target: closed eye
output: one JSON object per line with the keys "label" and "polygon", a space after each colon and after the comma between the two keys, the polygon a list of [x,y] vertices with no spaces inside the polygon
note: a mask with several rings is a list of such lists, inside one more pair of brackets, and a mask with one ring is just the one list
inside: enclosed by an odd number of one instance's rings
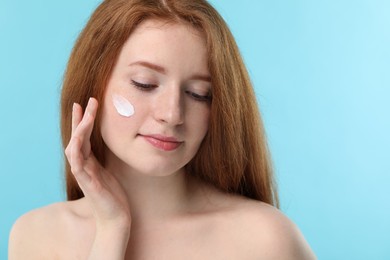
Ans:
{"label": "closed eye", "polygon": [[200,95],[196,93],[189,91],[185,91],[186,95],[187,94],[192,98],[197,101],[206,102],[210,102],[211,100],[212,99],[210,94],[204,95]]}
{"label": "closed eye", "polygon": [[157,87],[157,85],[152,84],[148,84],[142,83],[132,80],[131,79],[131,84],[137,88],[143,91],[149,91]]}
{"label": "closed eye", "polygon": [[[211,102],[212,98],[210,93],[209,93],[206,95],[201,95],[191,91],[188,90],[184,92],[196,101],[203,102]],[[153,84],[148,84],[137,82],[138,81],[131,80],[131,84],[142,91],[150,91],[158,87],[157,85]]]}

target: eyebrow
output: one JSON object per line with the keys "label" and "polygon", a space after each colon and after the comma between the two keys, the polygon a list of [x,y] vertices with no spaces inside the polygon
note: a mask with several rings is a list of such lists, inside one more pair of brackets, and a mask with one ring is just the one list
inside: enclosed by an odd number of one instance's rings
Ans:
{"label": "eyebrow", "polygon": [[[159,65],[155,64],[145,61],[137,61],[130,64],[128,65],[131,66],[140,66],[145,67],[160,73],[163,74],[167,74],[167,70],[163,67]],[[199,74],[195,74],[190,77],[191,80],[200,80],[208,82],[211,82],[211,76],[207,75]]]}

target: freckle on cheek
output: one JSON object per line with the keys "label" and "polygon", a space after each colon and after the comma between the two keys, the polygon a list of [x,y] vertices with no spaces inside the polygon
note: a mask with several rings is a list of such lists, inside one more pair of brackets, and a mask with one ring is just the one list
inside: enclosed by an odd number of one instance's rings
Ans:
{"label": "freckle on cheek", "polygon": [[135,113],[134,108],[134,107],[127,99],[120,95],[114,94],[113,93],[112,98],[113,104],[117,112],[122,116],[126,117],[130,117]]}

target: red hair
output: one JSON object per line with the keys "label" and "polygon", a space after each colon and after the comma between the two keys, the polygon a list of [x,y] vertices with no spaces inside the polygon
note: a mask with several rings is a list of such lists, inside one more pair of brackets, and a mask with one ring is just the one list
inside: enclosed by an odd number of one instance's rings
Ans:
{"label": "red hair", "polygon": [[[197,177],[223,191],[238,194],[278,206],[278,199],[264,129],[249,76],[234,39],[227,25],[218,13],[210,4],[203,0],[105,0],[95,11],[79,37],[72,51],[64,77],[61,100],[61,129],[63,146],[66,147],[71,137],[71,114],[73,102],[77,102],[85,108],[89,98],[93,96],[102,104],[106,86],[117,58],[125,42],[137,26],[147,19],[160,19],[168,22],[187,23],[202,32],[206,39],[208,54],[208,63],[212,84],[212,97],[209,130],[196,155],[186,166],[187,173]],[[100,133],[100,110],[98,110],[95,125],[91,138],[92,151],[103,166],[105,163],[104,152],[106,148]],[[81,198],[83,194],[72,174],[65,158],[66,189],[68,201]]]}

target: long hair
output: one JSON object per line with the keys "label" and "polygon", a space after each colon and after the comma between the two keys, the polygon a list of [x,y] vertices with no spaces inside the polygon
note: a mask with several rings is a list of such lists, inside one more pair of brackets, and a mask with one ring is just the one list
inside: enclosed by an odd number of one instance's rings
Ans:
{"label": "long hair", "polygon": [[[105,0],[98,6],[80,35],[72,51],[64,77],[61,100],[61,125],[62,143],[65,148],[69,142],[71,135],[71,115],[72,105],[75,101],[85,108],[89,98],[93,96],[102,104],[106,86],[118,56],[125,42],[137,26],[147,19],[157,19],[169,22],[187,23],[203,33],[206,40],[208,55],[208,65],[211,76],[212,90],[212,97],[209,129],[196,155],[186,166],[186,172],[204,181],[225,192],[238,194],[273,205],[278,206],[278,198],[264,129],[251,82],[235,41],[227,25],[215,9],[204,0]],[[100,163],[105,164],[104,152],[106,148],[100,133],[101,112],[99,108],[91,138],[91,148]],[[84,196],[73,176],[68,163],[65,158],[66,191],[68,200],[74,200]]]}

